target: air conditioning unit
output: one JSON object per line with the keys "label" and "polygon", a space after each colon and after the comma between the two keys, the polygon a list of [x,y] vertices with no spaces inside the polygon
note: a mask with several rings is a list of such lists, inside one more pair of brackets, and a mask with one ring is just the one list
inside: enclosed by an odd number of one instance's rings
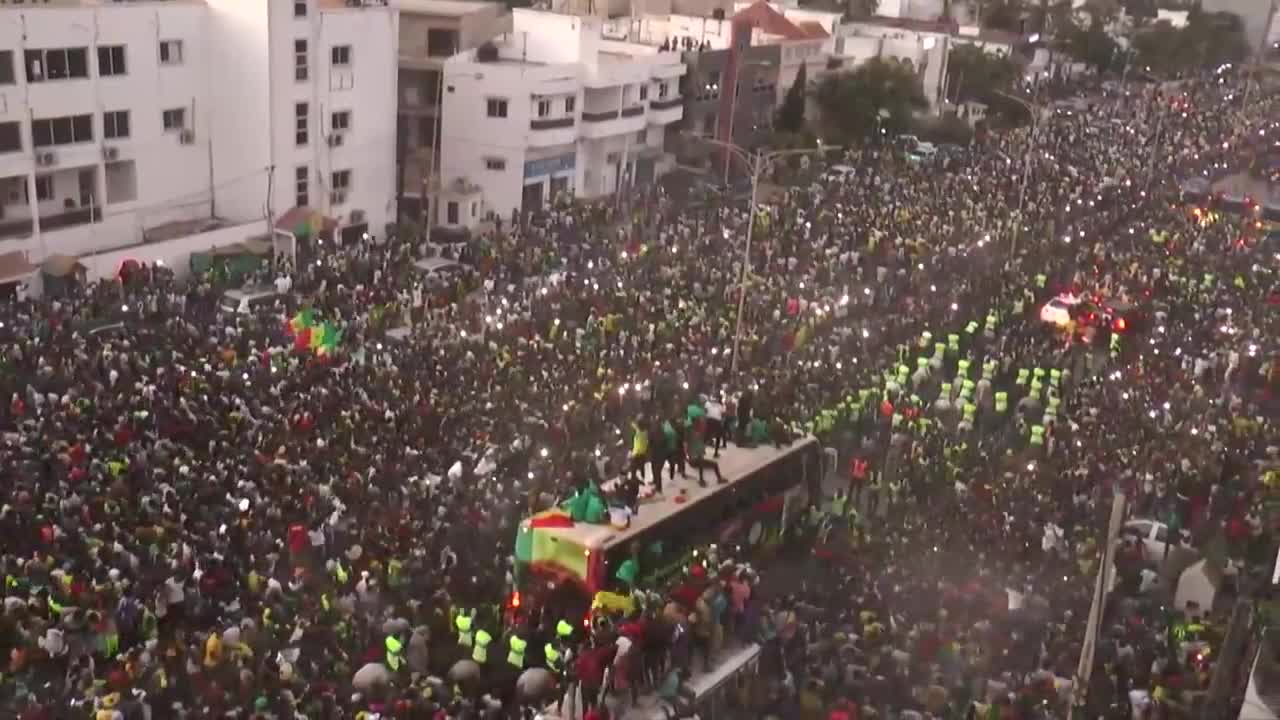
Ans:
{"label": "air conditioning unit", "polygon": [[328,136],[327,142],[330,147],[339,147],[343,145],[344,139],[344,134],[338,133],[334,133]]}
{"label": "air conditioning unit", "polygon": [[37,152],[35,158],[37,166],[46,167],[55,165],[57,160],[55,152]]}
{"label": "air conditioning unit", "polygon": [[188,145],[193,144],[195,140],[195,134],[193,130],[188,129],[184,129],[179,132],[179,141],[181,144]]}
{"label": "air conditioning unit", "polygon": [[103,154],[104,160],[109,162],[117,160],[119,156],[119,148],[108,146],[103,146]]}
{"label": "air conditioning unit", "polygon": [[349,216],[349,224],[356,225],[366,222],[366,212],[359,209],[350,211]]}
{"label": "air conditioning unit", "polygon": [[330,204],[334,206],[345,204],[346,200],[346,192],[341,190],[336,190],[331,192],[330,197]]}

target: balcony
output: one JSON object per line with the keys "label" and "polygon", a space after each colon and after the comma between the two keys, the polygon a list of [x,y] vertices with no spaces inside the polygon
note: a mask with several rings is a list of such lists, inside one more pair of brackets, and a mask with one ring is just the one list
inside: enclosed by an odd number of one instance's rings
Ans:
{"label": "balcony", "polygon": [[666,125],[680,121],[683,116],[683,97],[677,96],[649,102],[648,124],[652,126],[659,126]]}
{"label": "balcony", "polygon": [[63,228],[94,222],[102,221],[102,213],[99,207],[69,210],[59,213],[40,216],[40,224],[42,232],[54,231]]}
{"label": "balcony", "polygon": [[0,239],[9,239],[30,237],[34,231],[34,224],[32,220],[28,219],[16,219],[12,220],[4,220],[0,221]]}
{"label": "balcony", "polygon": [[570,115],[553,118],[539,118],[531,119],[528,145],[532,147],[544,147],[571,144],[576,140],[575,117]]}
{"label": "balcony", "polygon": [[531,121],[530,126],[531,130],[544,130],[571,127],[576,123],[574,117],[561,117],[563,118],[541,119],[535,119]]}
{"label": "balcony", "polygon": [[584,123],[581,134],[584,138],[597,139],[627,133],[635,133],[645,128],[645,107],[641,105],[627,107],[620,110],[613,110],[593,112],[584,112],[582,115]]}

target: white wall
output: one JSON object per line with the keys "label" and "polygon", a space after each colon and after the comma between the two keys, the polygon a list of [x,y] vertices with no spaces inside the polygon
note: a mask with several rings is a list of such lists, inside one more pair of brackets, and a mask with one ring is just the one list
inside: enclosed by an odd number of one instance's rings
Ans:
{"label": "white wall", "polygon": [[[208,27],[218,41],[210,44],[209,71],[212,82],[226,78],[234,82],[217,82],[216,100],[221,111],[213,113],[209,138],[213,144],[215,190],[219,212],[233,218],[267,217],[267,168],[272,164],[270,159],[273,119],[269,102],[274,74],[262,71],[267,65],[270,30],[264,6],[240,0],[206,0],[209,9]],[[283,202],[278,197],[275,202],[278,209]]]}
{"label": "white wall", "polygon": [[[0,121],[23,121],[23,151],[0,155],[0,176],[26,175],[99,165],[99,181],[95,195],[99,205],[106,201],[101,172],[104,145],[114,148],[121,160],[134,160],[137,167],[137,199],[107,208],[113,213],[136,212],[147,225],[194,217],[206,210],[210,186],[208,149],[201,144],[207,136],[210,99],[207,80],[205,7],[195,4],[175,4],[158,11],[152,5],[17,9],[0,12],[0,47],[13,50],[16,84],[0,88]],[[93,141],[40,149],[54,154],[57,162],[50,168],[35,166],[30,120],[88,113],[93,119]],[[27,83],[23,60],[24,50],[67,47],[86,47],[90,77]],[[125,45],[126,74],[98,77],[97,46]],[[195,131],[197,143],[180,145],[177,134],[162,130],[162,111],[172,108],[186,108],[188,127]],[[103,111],[129,111],[129,138],[105,139],[102,120]],[[183,60],[180,64],[160,65],[158,40],[181,40]]]}
{"label": "white wall", "polygon": [[[486,206],[504,217],[510,217],[511,209],[519,207],[530,117],[530,104],[521,99],[528,96],[531,77],[539,77],[541,68],[525,65],[472,63],[461,58],[455,58],[446,63],[444,72],[445,94],[441,133],[442,142],[441,180],[446,184],[461,178],[482,186]],[[507,99],[507,118],[487,117],[487,101],[491,98]],[[499,159],[506,163],[503,170],[487,170],[485,158]]]}
{"label": "white wall", "polygon": [[[333,171],[349,170],[353,178],[345,204],[331,205],[327,192],[323,199],[329,215],[348,221],[353,210],[364,212],[372,232],[379,235],[394,213],[398,59],[398,16],[392,8],[365,7],[330,11],[320,14],[318,72],[312,104],[314,165],[322,169],[321,184],[327,188]],[[331,114],[336,111],[350,111],[352,124],[341,146],[330,147],[325,140],[332,133]],[[331,67],[331,47],[351,45],[354,60],[349,71]],[[296,151],[290,135],[282,146],[284,152]],[[280,43],[292,62],[292,43]]]}
{"label": "white wall", "polygon": [[167,241],[146,244],[81,256],[80,261],[86,268],[86,276],[89,281],[111,277],[117,274],[122,263],[128,260],[149,264],[159,261],[174,271],[176,277],[181,281],[190,275],[190,256],[194,253],[207,251],[212,248],[234,244],[263,233],[265,226],[261,223],[250,223],[221,228],[216,230]]}

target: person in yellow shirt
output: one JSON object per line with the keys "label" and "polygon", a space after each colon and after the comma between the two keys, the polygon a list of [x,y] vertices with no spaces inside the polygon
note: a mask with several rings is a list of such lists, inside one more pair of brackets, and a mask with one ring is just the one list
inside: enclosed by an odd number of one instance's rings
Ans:
{"label": "person in yellow shirt", "polygon": [[206,668],[214,668],[222,663],[224,652],[224,647],[220,633],[213,631],[209,636],[206,641],[204,649],[204,658],[203,663]]}

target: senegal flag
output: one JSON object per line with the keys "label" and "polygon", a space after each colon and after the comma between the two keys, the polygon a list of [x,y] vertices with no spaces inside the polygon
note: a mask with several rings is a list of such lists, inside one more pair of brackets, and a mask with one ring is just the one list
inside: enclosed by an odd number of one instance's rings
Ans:
{"label": "senegal flag", "polygon": [[309,307],[303,309],[294,316],[288,323],[288,329],[291,334],[296,335],[300,333],[304,330],[314,326],[314,317],[313,310]]}
{"label": "senegal flag", "polygon": [[332,322],[326,322],[312,328],[310,339],[310,348],[319,355],[330,355],[335,351],[341,339],[342,332]]}

